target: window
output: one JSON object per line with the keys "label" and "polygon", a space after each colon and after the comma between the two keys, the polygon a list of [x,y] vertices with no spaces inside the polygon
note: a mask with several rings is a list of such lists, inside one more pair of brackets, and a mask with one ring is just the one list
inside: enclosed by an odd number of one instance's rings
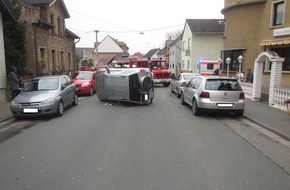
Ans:
{"label": "window", "polygon": [[272,8],[272,26],[276,26],[283,25],[284,19],[284,10],[285,12],[284,5],[284,1],[276,1],[278,2],[274,2]]}
{"label": "window", "polygon": [[61,38],[63,36],[63,32],[62,23],[60,18],[58,18],[58,34]]}
{"label": "window", "polygon": [[[283,57],[285,59],[282,66],[282,70],[285,71],[290,71],[290,47],[285,47],[287,48],[271,48],[271,52],[272,51],[276,52],[279,56],[279,57]],[[269,64],[269,66],[269,71],[271,68]]]}
{"label": "window", "polygon": [[[227,70],[227,65],[226,60],[228,57],[232,60],[231,61],[229,65],[229,71],[239,71],[239,67],[240,63],[238,62],[238,58],[241,54],[242,56],[242,50],[228,50],[223,52],[223,59],[222,70]],[[243,67],[243,63],[241,66],[241,71]]]}
{"label": "window", "polygon": [[191,67],[190,66],[190,60],[187,60],[187,68],[189,71]]}
{"label": "window", "polygon": [[65,70],[64,59],[64,51],[61,51],[60,54],[60,61],[61,67],[63,71]]}
{"label": "window", "polygon": [[184,53],[185,50],[185,41],[183,41],[183,46],[182,49]]}
{"label": "window", "polygon": [[214,68],[214,64],[212,63],[208,63],[207,66],[207,70],[213,70]]}
{"label": "window", "polygon": [[55,25],[54,16],[52,13],[50,16],[50,21],[53,26],[52,31],[52,33],[55,33]]}
{"label": "window", "polygon": [[185,64],[183,59],[182,62],[182,69],[185,69]]}
{"label": "window", "polygon": [[68,52],[68,63],[70,70],[72,67],[71,54],[72,53]]}
{"label": "window", "polygon": [[51,51],[51,55],[52,65],[53,69],[56,69],[56,51],[54,50]]}

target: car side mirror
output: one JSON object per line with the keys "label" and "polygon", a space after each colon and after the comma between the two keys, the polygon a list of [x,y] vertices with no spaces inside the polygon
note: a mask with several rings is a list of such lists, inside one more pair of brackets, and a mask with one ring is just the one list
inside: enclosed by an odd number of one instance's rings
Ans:
{"label": "car side mirror", "polygon": [[66,87],[66,85],[64,84],[61,85],[61,90],[64,90]]}

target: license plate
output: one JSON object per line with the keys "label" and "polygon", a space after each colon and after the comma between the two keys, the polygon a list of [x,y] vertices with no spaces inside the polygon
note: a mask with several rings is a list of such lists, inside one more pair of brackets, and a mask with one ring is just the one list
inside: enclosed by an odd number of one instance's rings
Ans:
{"label": "license plate", "polygon": [[24,108],[23,111],[25,113],[38,113],[38,109],[36,108]]}
{"label": "license plate", "polygon": [[216,105],[218,106],[217,107],[229,108],[233,107],[233,104],[229,104],[221,103]]}

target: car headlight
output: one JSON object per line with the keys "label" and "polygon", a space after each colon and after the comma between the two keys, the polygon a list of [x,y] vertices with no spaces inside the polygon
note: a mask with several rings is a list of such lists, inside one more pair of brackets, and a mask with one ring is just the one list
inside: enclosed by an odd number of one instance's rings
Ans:
{"label": "car headlight", "polygon": [[13,100],[12,102],[11,100],[11,106],[15,106],[13,107],[19,106],[19,103]]}
{"label": "car headlight", "polygon": [[55,102],[55,98],[50,98],[45,100],[41,103],[42,105],[49,104],[54,104]]}
{"label": "car headlight", "polygon": [[81,86],[84,87],[88,86],[89,84],[89,82],[85,82],[84,84],[83,82]]}

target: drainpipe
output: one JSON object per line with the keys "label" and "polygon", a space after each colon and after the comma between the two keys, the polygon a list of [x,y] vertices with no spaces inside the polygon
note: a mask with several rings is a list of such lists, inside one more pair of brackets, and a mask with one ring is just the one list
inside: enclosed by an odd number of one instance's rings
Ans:
{"label": "drainpipe", "polygon": [[36,70],[36,76],[40,75],[39,74],[38,59],[38,46],[37,31],[37,26],[35,26],[34,31],[34,39],[35,53],[35,64],[36,68],[35,66]]}
{"label": "drainpipe", "polygon": [[78,60],[76,58],[76,45],[80,40],[80,38],[77,38],[79,39],[75,42],[74,43],[74,50],[73,61],[72,59],[73,63],[73,70],[79,70],[78,65],[77,67],[78,63]]}

